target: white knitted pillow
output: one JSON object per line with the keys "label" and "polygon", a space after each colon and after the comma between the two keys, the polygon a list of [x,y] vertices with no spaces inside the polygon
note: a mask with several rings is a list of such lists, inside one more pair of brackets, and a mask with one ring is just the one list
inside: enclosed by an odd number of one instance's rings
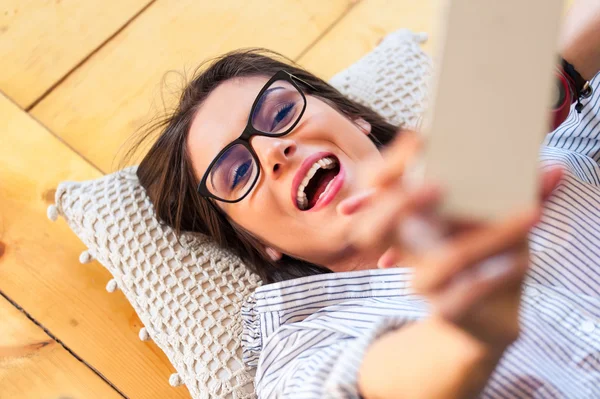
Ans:
{"label": "white knitted pillow", "polygon": [[[95,258],[115,277],[107,284],[107,291],[121,289],[145,325],[140,332],[140,339],[152,339],[166,354],[177,371],[169,380],[172,386],[186,384],[193,398],[255,398],[253,382],[254,370],[243,365],[241,342],[242,329],[240,312],[243,301],[260,283],[258,277],[250,272],[239,259],[226,250],[219,248],[206,237],[190,234],[182,234],[178,240],[172,229],[160,224],[155,217],[152,204],[137,179],[134,166],[92,181],[60,183],[56,193],[56,205],[49,206],[48,215],[54,221],[59,214],[64,217],[71,228],[89,249],[81,254],[80,261],[86,263]],[[425,40],[424,35],[401,30],[387,36],[375,49],[346,70],[333,77],[330,82],[347,96],[373,108],[395,124],[415,125],[423,107],[430,67],[430,58],[420,50],[419,43]]]}

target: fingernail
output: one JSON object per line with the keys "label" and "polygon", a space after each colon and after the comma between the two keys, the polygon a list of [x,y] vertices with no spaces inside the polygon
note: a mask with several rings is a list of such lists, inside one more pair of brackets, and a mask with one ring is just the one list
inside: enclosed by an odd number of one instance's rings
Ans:
{"label": "fingernail", "polygon": [[440,197],[443,193],[442,187],[438,184],[433,182],[431,182],[424,185],[417,189],[419,191],[425,196],[429,198],[436,198]]}
{"label": "fingernail", "polygon": [[400,223],[398,232],[401,241],[406,247],[412,251],[419,253],[430,250],[443,242],[443,232],[422,218],[414,216],[408,216]]}
{"label": "fingernail", "polygon": [[344,200],[340,202],[336,208],[337,212],[341,214],[346,215],[353,213],[356,209],[356,208],[360,206],[363,201],[369,197],[374,193],[375,189],[367,189]]}
{"label": "fingernail", "polygon": [[506,254],[501,254],[485,260],[480,263],[477,267],[476,273],[479,278],[485,280],[493,280],[504,276],[510,273],[513,268],[514,260],[512,255]]}
{"label": "fingernail", "polygon": [[394,266],[396,262],[396,260],[393,254],[387,252],[381,257],[380,257],[377,263],[377,267],[380,268],[388,268]]}

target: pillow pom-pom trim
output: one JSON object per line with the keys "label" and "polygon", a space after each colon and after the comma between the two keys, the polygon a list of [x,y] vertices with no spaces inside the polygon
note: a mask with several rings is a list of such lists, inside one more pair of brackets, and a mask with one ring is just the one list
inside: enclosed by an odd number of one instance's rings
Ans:
{"label": "pillow pom-pom trim", "polygon": [[91,262],[95,259],[89,250],[86,250],[82,252],[79,257],[79,262],[82,264],[86,264]]}
{"label": "pillow pom-pom trim", "polygon": [[173,387],[177,387],[183,385],[183,382],[179,374],[177,373],[173,373],[169,378],[169,384]]}
{"label": "pillow pom-pom trim", "polygon": [[146,328],[144,327],[142,328],[141,328],[138,335],[140,340],[143,341],[150,341],[151,339],[151,338]]}
{"label": "pillow pom-pom trim", "polygon": [[57,220],[59,215],[58,212],[56,205],[50,205],[47,209],[47,217],[53,222]]}
{"label": "pillow pom-pom trim", "polygon": [[112,280],[109,280],[106,286],[106,290],[110,293],[112,293],[118,290],[118,285],[115,279],[110,279]]}

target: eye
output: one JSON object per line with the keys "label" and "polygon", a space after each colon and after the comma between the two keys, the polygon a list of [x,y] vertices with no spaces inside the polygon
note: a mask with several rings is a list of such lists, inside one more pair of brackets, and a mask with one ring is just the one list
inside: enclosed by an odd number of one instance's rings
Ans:
{"label": "eye", "polygon": [[239,165],[233,169],[231,174],[233,177],[233,182],[230,189],[235,189],[239,182],[245,179],[250,175],[249,171],[251,170],[252,164],[252,160],[248,160],[244,163]]}
{"label": "eye", "polygon": [[271,131],[281,130],[281,128],[278,129],[277,127],[282,121],[286,122],[282,125],[284,126],[287,124],[286,119],[290,120],[289,119],[290,111],[294,108],[295,104],[293,103],[289,103],[280,107],[280,108],[277,112],[273,120],[271,128]]}

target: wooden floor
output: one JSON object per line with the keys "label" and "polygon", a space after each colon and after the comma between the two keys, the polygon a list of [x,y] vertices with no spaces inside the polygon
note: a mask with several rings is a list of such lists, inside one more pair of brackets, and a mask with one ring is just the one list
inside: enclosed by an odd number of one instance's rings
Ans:
{"label": "wooden floor", "polygon": [[97,263],[80,265],[77,258],[84,247],[61,219],[54,224],[46,218],[46,207],[54,201],[54,189],[62,180],[86,180],[115,171],[122,144],[142,124],[150,119],[160,103],[161,81],[167,70],[189,70],[204,59],[241,46],[264,46],[281,52],[326,79],[369,52],[385,34],[400,28],[431,31],[432,0],[103,0],[2,0],[0,6],[0,399],[74,398],[189,398],[186,388],[170,388],[167,377],[175,370],[153,342],[141,342],[137,336],[141,323],[121,293],[108,294],[104,288],[111,276]]}

